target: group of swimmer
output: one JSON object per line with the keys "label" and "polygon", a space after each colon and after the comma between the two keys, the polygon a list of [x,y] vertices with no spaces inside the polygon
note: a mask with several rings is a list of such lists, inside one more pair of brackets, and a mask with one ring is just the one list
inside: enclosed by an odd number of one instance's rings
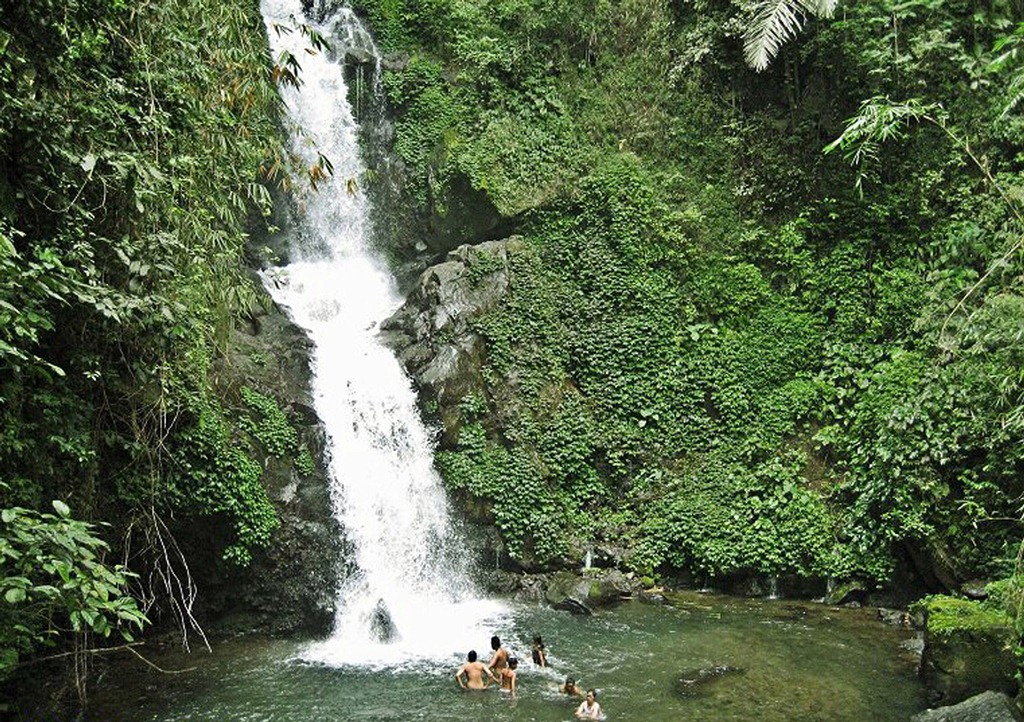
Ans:
{"label": "group of swimmer", "polygon": [[[477,690],[485,690],[492,681],[514,698],[517,694],[517,677],[518,659],[510,654],[502,645],[499,636],[491,636],[492,655],[489,662],[485,664],[479,660],[476,650],[469,650],[466,662],[461,665],[455,674],[455,678],[462,689]],[[560,692],[572,697],[584,697],[583,701],[576,710],[576,718],[583,720],[601,720],[601,708],[596,699],[596,691],[590,688],[584,693],[583,689],[577,685],[575,679],[570,676],[558,688]],[[536,636],[533,643],[532,656],[535,666],[547,667],[547,657],[542,637]]]}

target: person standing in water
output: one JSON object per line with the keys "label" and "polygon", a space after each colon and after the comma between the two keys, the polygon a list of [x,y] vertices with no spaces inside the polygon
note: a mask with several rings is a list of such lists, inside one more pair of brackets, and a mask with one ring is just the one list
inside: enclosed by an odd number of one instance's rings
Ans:
{"label": "person standing in water", "polygon": [[533,641],[532,658],[535,665],[541,667],[546,667],[547,665],[546,650],[541,635],[535,636]]}
{"label": "person standing in water", "polygon": [[470,650],[467,656],[468,661],[461,666],[455,674],[455,678],[462,689],[482,690],[486,688],[492,680],[496,681],[490,671],[483,663],[478,661],[476,650]]}
{"label": "person standing in water", "polygon": [[601,718],[601,709],[600,704],[596,702],[596,691],[592,688],[587,690],[585,698],[576,711],[576,717],[581,720],[597,720]]}
{"label": "person standing in water", "polygon": [[509,654],[507,650],[503,648],[499,637],[496,635],[491,637],[491,646],[493,653],[491,658],[487,666],[493,673],[500,673],[507,665]]}
{"label": "person standing in water", "polygon": [[516,670],[518,665],[518,660],[515,656],[508,659],[508,666],[501,671],[500,676],[500,682],[502,690],[510,692],[511,697],[517,697],[517,674]]}

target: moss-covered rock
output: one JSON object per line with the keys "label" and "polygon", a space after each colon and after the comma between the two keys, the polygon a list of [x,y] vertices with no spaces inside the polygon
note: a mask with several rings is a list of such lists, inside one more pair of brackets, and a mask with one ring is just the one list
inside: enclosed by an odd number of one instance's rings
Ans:
{"label": "moss-covered rock", "polygon": [[925,616],[925,648],[923,653],[921,675],[934,700],[948,705],[957,703],[986,690],[997,690],[1012,695],[1018,690],[1015,675],[1016,669],[1013,650],[1014,634],[1012,621],[1003,610],[974,601],[946,596],[935,596],[925,600],[919,605]]}
{"label": "moss-covered rock", "polygon": [[566,571],[557,573],[551,576],[547,583],[545,594],[546,601],[556,608],[588,610],[611,604],[629,596],[639,588],[639,584],[619,571],[612,569],[590,569],[580,573]]}
{"label": "moss-covered rock", "polygon": [[[265,487],[280,523],[266,546],[255,551],[251,565],[244,569],[231,568],[212,558],[204,560],[203,540],[216,537],[218,519],[199,522],[208,529],[192,529],[188,537],[201,561],[196,565],[197,583],[203,592],[198,601],[203,623],[216,632],[261,631],[282,634],[300,631],[317,634],[330,630],[344,549],[343,532],[333,515],[328,477],[323,460],[326,434],[314,410],[310,386],[310,341],[267,296],[263,296],[263,309],[235,328],[228,341],[227,353],[217,368],[218,392],[229,399],[245,389],[258,390],[257,397],[279,408],[280,420],[292,438],[289,448],[275,455],[272,449],[254,449],[254,456],[262,462],[261,484]],[[256,429],[254,443],[267,444]]]}

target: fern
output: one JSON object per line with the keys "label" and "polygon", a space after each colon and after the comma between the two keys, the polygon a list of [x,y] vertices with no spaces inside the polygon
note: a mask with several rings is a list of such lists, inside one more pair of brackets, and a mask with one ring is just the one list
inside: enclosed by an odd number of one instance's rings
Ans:
{"label": "fern", "polygon": [[766,69],[783,44],[795,36],[802,26],[804,20],[807,15],[826,18],[832,16],[838,0],[764,0],[755,6],[753,19],[744,34],[744,52],[747,63],[758,72]]}

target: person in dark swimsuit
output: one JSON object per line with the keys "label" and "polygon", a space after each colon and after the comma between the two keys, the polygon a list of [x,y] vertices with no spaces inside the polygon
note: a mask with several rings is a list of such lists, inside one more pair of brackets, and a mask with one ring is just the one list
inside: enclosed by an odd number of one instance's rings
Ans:
{"label": "person in dark swimsuit", "polygon": [[532,657],[534,664],[540,667],[547,667],[546,649],[541,636],[537,634],[534,638],[533,642]]}

